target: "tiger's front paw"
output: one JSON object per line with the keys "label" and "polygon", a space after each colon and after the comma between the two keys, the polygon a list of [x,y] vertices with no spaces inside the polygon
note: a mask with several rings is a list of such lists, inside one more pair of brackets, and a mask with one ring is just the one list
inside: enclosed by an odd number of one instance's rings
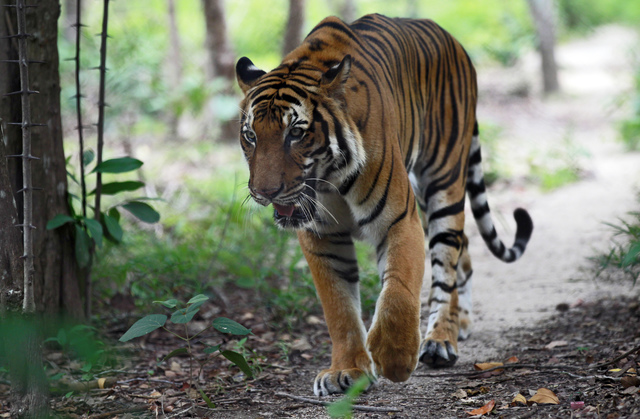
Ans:
{"label": "tiger's front paw", "polygon": [[458,358],[457,349],[449,340],[440,340],[427,338],[422,342],[419,353],[419,357],[420,361],[433,368],[446,367],[453,366],[456,362]]}
{"label": "tiger's front paw", "polygon": [[314,384],[314,394],[317,396],[324,396],[336,393],[344,393],[358,381],[361,377],[366,376],[369,381],[364,391],[366,391],[377,383],[376,378],[374,374],[368,374],[364,371],[358,368],[352,368],[348,369],[329,369],[321,371],[316,377]]}
{"label": "tiger's front paw", "polygon": [[367,344],[378,373],[392,381],[397,382],[406,381],[415,369],[418,362],[418,350],[420,339],[420,332],[417,324],[413,327],[382,320],[379,320],[370,331],[367,340]]}

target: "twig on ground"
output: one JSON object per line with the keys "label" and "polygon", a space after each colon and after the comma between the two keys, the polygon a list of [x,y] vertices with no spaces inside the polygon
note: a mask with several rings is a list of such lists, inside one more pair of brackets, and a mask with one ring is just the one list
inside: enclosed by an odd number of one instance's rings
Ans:
{"label": "twig on ground", "polygon": [[620,382],[622,379],[622,377],[616,377],[600,375],[590,375],[586,376],[574,374],[567,372],[562,372],[565,374],[569,376],[570,377],[582,380],[595,379],[593,380],[608,382]]}
{"label": "twig on ground", "polygon": [[168,384],[176,386],[180,385],[179,384],[171,381],[159,379],[145,378],[134,378],[130,379],[119,381],[115,384],[127,384],[131,382],[138,381],[146,381],[160,383]]}
{"label": "twig on ground", "polygon": [[[374,412],[392,413],[395,412],[401,412],[404,410],[401,408],[392,408],[369,406],[358,405],[354,405],[351,407],[355,410]],[[275,395],[289,398],[294,400],[312,404],[316,405],[327,406],[331,403],[323,401],[297,396],[282,392],[276,392]]]}
{"label": "twig on ground", "polygon": [[513,363],[494,367],[480,371],[463,372],[441,373],[422,373],[416,374],[413,376],[424,377],[429,377],[442,378],[458,376],[471,377],[473,378],[481,376],[485,373],[503,369],[521,369],[525,368],[542,369],[561,369],[578,370],[584,368],[577,366],[559,364],[551,365],[525,364],[519,363]]}
{"label": "twig on ground", "polygon": [[636,352],[640,352],[640,345],[639,345],[617,357],[609,361],[604,362],[599,364],[597,364],[588,368],[590,370],[597,369],[613,364],[630,355]]}

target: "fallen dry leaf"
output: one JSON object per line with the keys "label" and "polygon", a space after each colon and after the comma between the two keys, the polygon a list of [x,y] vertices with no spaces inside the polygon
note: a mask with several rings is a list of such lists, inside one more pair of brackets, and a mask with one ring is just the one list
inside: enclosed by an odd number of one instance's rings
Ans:
{"label": "fallen dry leaf", "polygon": [[466,391],[462,389],[458,389],[455,393],[452,394],[452,397],[458,399],[463,399],[467,397],[467,393]]}
{"label": "fallen dry leaf", "polygon": [[640,378],[636,376],[626,376],[621,378],[621,383],[624,388],[634,387],[632,386],[640,387]]}
{"label": "fallen dry leaf", "polygon": [[510,364],[519,362],[519,359],[515,356],[513,356],[511,357],[505,361],[505,364]]}
{"label": "fallen dry leaf", "polygon": [[483,406],[477,409],[468,412],[466,413],[472,416],[479,415],[483,415],[488,413],[492,411],[495,406],[495,400],[491,400]]}
{"label": "fallen dry leaf", "polygon": [[556,340],[558,341],[553,341],[546,345],[545,348],[549,350],[554,348],[557,347],[567,346],[568,344],[568,342],[564,340]]}
{"label": "fallen dry leaf", "polygon": [[632,386],[633,387],[629,387],[622,391],[620,392],[623,394],[633,394],[640,393],[640,387]]}
{"label": "fallen dry leaf", "polygon": [[[478,371],[483,371],[496,367],[502,366],[505,365],[501,362],[487,362],[483,363],[478,363],[474,364],[474,368]],[[498,370],[496,371],[500,371],[502,370]]]}
{"label": "fallen dry leaf", "polygon": [[540,404],[559,404],[559,400],[557,396],[551,390],[544,388],[540,388],[528,401],[529,406],[530,405],[535,403]]}
{"label": "fallen dry leaf", "polygon": [[527,401],[525,397],[522,394],[518,393],[513,399],[511,403],[511,406],[515,406],[519,404],[523,405],[527,405]]}

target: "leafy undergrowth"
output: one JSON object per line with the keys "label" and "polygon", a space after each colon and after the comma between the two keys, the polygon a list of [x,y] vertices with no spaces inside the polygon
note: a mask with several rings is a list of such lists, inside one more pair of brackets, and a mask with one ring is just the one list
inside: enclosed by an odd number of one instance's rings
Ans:
{"label": "leafy undergrowth", "polygon": [[[252,380],[224,357],[212,357],[201,370],[186,357],[176,356],[164,362],[159,362],[176,347],[176,339],[157,330],[111,353],[111,362],[98,371],[71,357],[61,349],[51,345],[46,354],[47,374],[58,380],[51,404],[57,417],[158,417],[247,418],[262,417],[327,418],[327,407],[316,403],[340,401],[338,395],[320,399],[313,396],[312,383],[316,373],[330,364],[330,341],[321,315],[308,315],[292,329],[275,327],[267,310],[250,306],[240,291],[232,295],[229,308],[223,308],[208,300],[192,323],[194,330],[200,330],[220,316],[234,317],[253,332],[246,341],[230,335],[223,335],[224,345],[244,355],[256,373]],[[377,387],[353,400],[357,408],[352,417],[471,417],[577,417],[624,418],[640,417],[640,384],[637,379],[640,361],[640,297],[636,296],[559,305],[555,315],[536,327],[505,332],[512,344],[504,353],[503,359],[477,360],[484,362],[508,362],[504,366],[488,371],[494,365],[459,365],[450,369],[434,371],[420,366],[408,382],[397,384],[381,379]],[[119,318],[101,326],[115,342],[136,318]],[[194,348],[220,343],[221,335],[214,331],[201,336]],[[0,417],[7,417],[8,405],[1,405]],[[192,387],[192,376],[206,397]],[[0,394],[8,391],[7,385],[0,382]]]}

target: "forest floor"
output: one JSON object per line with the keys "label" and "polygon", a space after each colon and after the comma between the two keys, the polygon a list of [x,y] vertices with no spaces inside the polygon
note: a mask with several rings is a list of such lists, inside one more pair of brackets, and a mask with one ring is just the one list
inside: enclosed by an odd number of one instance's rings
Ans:
{"label": "forest floor", "polygon": [[[558,48],[562,93],[542,100],[539,94],[535,56],[526,56],[516,68],[480,69],[480,98],[479,117],[482,122],[501,126],[501,135],[509,138],[501,150],[510,174],[509,180],[500,179],[489,189],[489,200],[503,238],[509,243],[515,231],[511,211],[522,206],[530,212],[536,227],[524,257],[514,264],[502,264],[487,251],[470,217],[468,232],[474,271],[474,328],[470,339],[459,344],[460,359],[453,368],[432,371],[421,364],[407,383],[394,383],[382,378],[376,387],[356,399],[353,417],[441,418],[474,416],[471,411],[488,405],[489,415],[508,418],[577,417],[620,418],[640,417],[640,383],[633,373],[640,368],[640,292],[628,279],[610,278],[606,273],[595,280],[595,270],[588,258],[609,249],[612,230],[604,224],[639,208],[637,191],[640,184],[640,153],[625,153],[616,138],[615,124],[627,108],[617,103],[632,84],[629,61],[639,41],[636,33],[619,27],[602,27],[582,39],[567,42]],[[136,341],[144,350],[131,353],[114,388],[96,389],[84,396],[53,398],[53,409],[62,417],[326,418],[328,409],[318,403],[338,401],[340,396],[313,397],[312,384],[316,373],[330,364],[330,340],[322,317],[311,316],[289,334],[275,336],[265,310],[253,307],[249,296],[233,292],[227,309],[215,314],[234,318],[254,332],[245,345],[259,355],[262,372],[249,381],[221,359],[206,367],[197,378],[216,407],[211,410],[190,387],[188,360],[177,357],[157,365],[158,354],[168,354],[176,343],[156,332]],[[545,193],[526,175],[531,167],[559,159],[579,167],[580,180]],[[527,400],[541,387],[557,395],[557,404],[522,404],[512,401],[519,394]],[[510,362],[503,369],[486,372],[474,370],[475,363]],[[120,335],[127,326],[113,325]],[[148,370],[156,371],[151,379]]]}

